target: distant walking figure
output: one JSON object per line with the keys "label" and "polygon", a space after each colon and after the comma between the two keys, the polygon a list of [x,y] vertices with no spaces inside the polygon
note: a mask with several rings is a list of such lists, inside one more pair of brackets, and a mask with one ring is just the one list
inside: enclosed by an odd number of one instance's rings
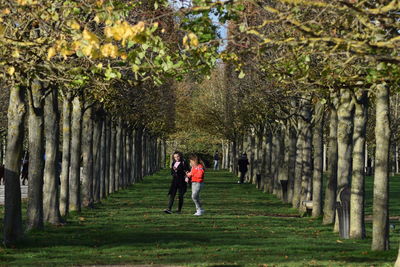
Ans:
{"label": "distant walking figure", "polygon": [[173,156],[173,161],[171,167],[171,171],[172,179],[168,195],[169,195],[169,199],[168,208],[164,210],[165,213],[170,214],[172,213],[172,208],[177,191],[179,195],[179,202],[178,206],[177,213],[180,213],[182,209],[184,200],[184,195],[187,190],[187,182],[185,181],[186,173],[190,170],[188,165],[183,158],[181,152],[175,152]]}
{"label": "distant walking figure", "polygon": [[214,170],[218,170],[219,168],[219,155],[218,150],[217,150],[214,155]]}
{"label": "distant walking figure", "polygon": [[245,183],[244,182],[244,179],[248,169],[249,162],[247,158],[247,154],[245,153],[244,152],[240,158],[239,157],[238,164],[240,175],[240,181],[237,182],[241,184]]}
{"label": "distant walking figure", "polygon": [[192,183],[192,199],[195,204],[196,208],[196,213],[193,215],[197,216],[200,216],[204,214],[204,210],[201,203],[200,196],[200,192],[204,185],[204,179],[205,167],[204,163],[200,160],[198,156],[194,155],[190,157],[190,159],[191,171],[187,173],[188,179],[187,177],[186,181],[189,181],[189,177],[191,179]]}

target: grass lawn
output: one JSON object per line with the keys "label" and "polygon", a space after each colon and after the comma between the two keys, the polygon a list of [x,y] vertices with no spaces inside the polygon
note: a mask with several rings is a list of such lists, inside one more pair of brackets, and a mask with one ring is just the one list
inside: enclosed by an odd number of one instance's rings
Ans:
{"label": "grass lawn", "polygon": [[[94,209],[86,209],[80,214],[71,214],[68,218],[68,224],[59,227],[47,226],[45,231],[28,233],[17,249],[8,249],[0,248],[0,265],[72,265],[151,264],[208,266],[392,266],[397,256],[400,223],[395,221],[396,227],[391,233],[391,250],[384,252],[370,252],[372,224],[368,223],[368,238],[364,240],[339,240],[338,235],[332,232],[332,226],[321,226],[321,219],[301,218],[296,217],[297,211],[282,203],[273,196],[262,193],[249,184],[239,185],[230,173],[223,171],[214,172],[210,170],[206,175],[206,185],[202,194],[206,214],[201,217],[193,216],[194,205],[190,198],[190,191],[186,194],[183,214],[166,215],[162,211],[167,205],[167,195],[170,179],[166,170],[147,178],[143,183],[135,184],[127,190],[121,191],[111,196]],[[399,214],[400,177],[391,177],[391,216]],[[367,183],[367,195],[371,199],[372,181],[369,177]],[[371,201],[367,200],[367,214],[371,211]]]}

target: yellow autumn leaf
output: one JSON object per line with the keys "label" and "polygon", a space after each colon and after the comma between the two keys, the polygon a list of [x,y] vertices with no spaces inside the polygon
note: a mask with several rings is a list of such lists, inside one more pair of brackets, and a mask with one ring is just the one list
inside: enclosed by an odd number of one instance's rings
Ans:
{"label": "yellow autumn leaf", "polygon": [[93,19],[96,23],[100,23],[100,19],[99,16],[96,15],[94,19]]}
{"label": "yellow autumn leaf", "polygon": [[80,24],[75,20],[70,21],[68,22],[68,26],[75,30],[80,30]]}
{"label": "yellow autumn leaf", "polygon": [[102,55],[102,56],[107,57],[116,58],[118,55],[118,47],[110,43],[106,43],[108,44],[103,45],[100,50]]}
{"label": "yellow autumn leaf", "polygon": [[142,21],[138,22],[135,26],[134,24],[133,28],[136,33],[137,34],[142,33],[145,29],[145,23]]}
{"label": "yellow autumn leaf", "polygon": [[19,5],[23,6],[28,5],[32,5],[37,4],[37,1],[33,0],[15,0],[15,2]]}
{"label": "yellow autumn leaf", "polygon": [[47,56],[47,60],[50,61],[52,57],[54,57],[56,54],[56,49],[53,47],[52,47],[48,49]]}
{"label": "yellow autumn leaf", "polygon": [[20,56],[19,50],[17,49],[12,52],[12,57],[17,58],[21,57]]}
{"label": "yellow autumn leaf", "polygon": [[67,57],[75,53],[74,51],[67,48],[63,48],[60,50],[60,54],[64,57],[62,58],[67,59]]}
{"label": "yellow autumn leaf", "polygon": [[3,15],[7,15],[11,13],[10,9],[6,8],[1,11],[1,12]]}
{"label": "yellow autumn leaf", "polygon": [[190,39],[190,44],[195,47],[197,47],[199,45],[199,41],[197,37],[194,33],[190,33],[188,36]]}
{"label": "yellow autumn leaf", "polygon": [[126,60],[128,56],[127,55],[126,53],[122,53],[121,52],[120,57],[122,60]]}
{"label": "yellow autumn leaf", "polygon": [[98,0],[96,3],[97,6],[100,7],[103,5],[104,0]]}
{"label": "yellow autumn leaf", "polygon": [[84,55],[91,58],[92,56],[93,51],[91,50],[93,50],[93,46],[89,45],[85,45],[87,46],[81,46],[80,49],[83,55]]}
{"label": "yellow autumn leaf", "polygon": [[7,72],[11,77],[15,72],[15,68],[12,66],[8,68]]}
{"label": "yellow autumn leaf", "polygon": [[83,32],[83,37],[90,45],[96,47],[94,48],[99,48],[100,46],[100,42],[97,36],[93,33],[85,29]]}
{"label": "yellow autumn leaf", "polygon": [[186,34],[183,39],[183,45],[187,46],[188,37]]}
{"label": "yellow autumn leaf", "polygon": [[71,48],[72,50],[76,52],[77,51],[79,50],[82,45],[81,41],[77,40],[73,42],[72,41]]}

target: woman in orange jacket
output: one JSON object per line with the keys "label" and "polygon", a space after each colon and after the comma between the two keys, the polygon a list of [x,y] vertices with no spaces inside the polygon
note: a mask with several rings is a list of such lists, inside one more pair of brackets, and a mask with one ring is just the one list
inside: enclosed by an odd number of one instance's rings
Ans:
{"label": "woman in orange jacket", "polygon": [[190,158],[191,171],[187,173],[187,176],[186,181],[188,182],[190,177],[192,184],[192,199],[194,202],[196,207],[196,211],[195,216],[200,216],[204,214],[204,210],[202,207],[200,197],[200,192],[204,185],[204,177],[205,167],[204,163],[200,160],[198,156],[194,155],[193,154]]}

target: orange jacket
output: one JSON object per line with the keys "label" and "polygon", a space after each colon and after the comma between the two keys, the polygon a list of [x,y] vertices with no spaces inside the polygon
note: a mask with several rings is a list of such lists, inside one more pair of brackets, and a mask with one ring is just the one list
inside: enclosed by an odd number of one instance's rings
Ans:
{"label": "orange jacket", "polygon": [[187,175],[190,179],[191,177],[192,182],[196,182],[200,183],[204,181],[204,169],[203,165],[200,164],[195,167],[192,167],[191,172],[190,171]]}

